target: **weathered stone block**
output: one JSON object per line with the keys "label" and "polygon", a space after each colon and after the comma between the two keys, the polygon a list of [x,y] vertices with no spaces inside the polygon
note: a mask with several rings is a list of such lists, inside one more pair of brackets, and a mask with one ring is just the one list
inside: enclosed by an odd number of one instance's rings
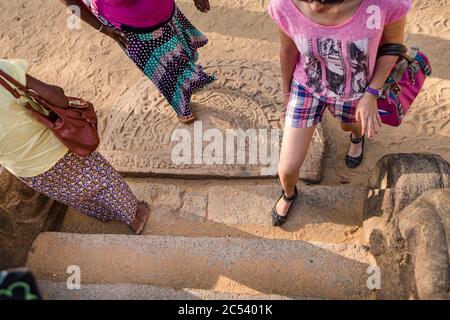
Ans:
{"label": "weathered stone block", "polygon": [[208,195],[204,193],[191,192],[187,192],[183,198],[183,205],[180,210],[180,214],[185,217],[193,218],[196,220],[200,219],[201,220],[206,219],[207,211]]}
{"label": "weathered stone block", "polygon": [[67,207],[50,199],[44,195],[37,192],[30,188],[5,169],[0,167],[0,270],[15,267],[23,266],[26,261],[27,253],[37,235],[42,231],[53,231],[63,220]]}
{"label": "weathered stone block", "polygon": [[382,288],[377,293],[377,297],[383,299],[448,299],[450,286],[449,244],[450,224],[450,164],[437,155],[421,154],[398,154],[387,156],[380,160],[369,183],[371,189],[364,207],[364,228],[366,241],[370,244],[371,252],[375,257],[382,272]]}
{"label": "weathered stone block", "polygon": [[400,211],[411,203],[426,191],[434,189],[450,188],[450,164],[441,157],[437,155],[429,154],[392,154],[384,157],[378,162],[369,181],[369,188],[373,191],[369,194],[369,198],[366,202],[364,213],[364,218],[367,219],[374,216],[379,216],[386,214],[389,216]]}

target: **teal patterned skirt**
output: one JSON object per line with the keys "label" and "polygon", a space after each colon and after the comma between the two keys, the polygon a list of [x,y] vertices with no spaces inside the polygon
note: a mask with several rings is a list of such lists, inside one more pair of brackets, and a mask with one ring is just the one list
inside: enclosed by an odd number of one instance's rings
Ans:
{"label": "teal patterned skirt", "polygon": [[[125,51],[129,57],[146,75],[150,79],[165,98],[179,117],[187,118],[193,115],[190,105],[191,97],[194,91],[203,87],[215,81],[215,77],[204,72],[201,66],[196,64],[198,57],[197,49],[204,46],[208,43],[207,37],[191,24],[179,9],[175,6],[173,14],[168,20],[157,26],[146,28],[138,28],[122,25],[121,29],[125,34],[129,44]],[[112,27],[112,23],[107,24]]]}

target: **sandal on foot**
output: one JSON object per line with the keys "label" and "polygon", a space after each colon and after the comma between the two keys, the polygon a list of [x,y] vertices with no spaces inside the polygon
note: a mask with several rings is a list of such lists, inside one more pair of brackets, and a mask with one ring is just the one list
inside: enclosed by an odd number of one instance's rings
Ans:
{"label": "sandal on foot", "polygon": [[357,144],[362,143],[362,150],[360,156],[356,157],[352,157],[348,155],[345,157],[345,161],[348,168],[352,168],[352,169],[357,167],[361,164],[363,159],[364,149],[365,136],[363,136],[359,138],[353,138],[352,134],[350,134],[350,139],[352,144]]}
{"label": "sandal on foot", "polygon": [[193,122],[196,118],[197,117],[193,114],[189,116],[178,116],[179,121],[184,124],[189,124]]}
{"label": "sandal on foot", "polygon": [[[273,226],[281,226],[286,223],[287,219],[287,218],[292,207],[292,205],[294,201],[297,197],[298,195],[298,191],[296,185],[295,187],[295,191],[294,195],[290,198],[286,196],[286,194],[284,190],[282,190],[282,193],[280,197],[273,208],[272,209],[272,222]],[[276,210],[276,206],[281,199],[285,201],[290,204],[289,208],[285,216],[282,216],[278,214]]]}

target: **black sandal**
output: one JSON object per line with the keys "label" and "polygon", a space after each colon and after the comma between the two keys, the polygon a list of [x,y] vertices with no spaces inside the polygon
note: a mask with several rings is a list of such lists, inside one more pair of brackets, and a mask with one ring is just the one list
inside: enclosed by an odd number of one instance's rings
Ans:
{"label": "black sandal", "polygon": [[[283,189],[280,197],[273,208],[272,209],[272,222],[273,226],[281,226],[286,223],[287,219],[287,218],[292,207],[292,205],[294,201],[297,197],[298,195],[298,191],[296,185],[295,188],[295,192],[293,196],[289,198],[286,195],[285,191]],[[290,206],[286,215],[284,216],[279,215],[276,210],[276,206],[278,203],[282,198],[288,203],[290,203]]]}
{"label": "black sandal", "polygon": [[346,156],[345,161],[348,168],[352,168],[353,169],[357,167],[361,164],[363,159],[364,149],[365,136],[363,136],[359,138],[354,138],[353,139],[352,134],[350,134],[350,140],[352,144],[357,144],[362,143],[362,148],[361,155],[357,157],[352,157],[348,155]]}

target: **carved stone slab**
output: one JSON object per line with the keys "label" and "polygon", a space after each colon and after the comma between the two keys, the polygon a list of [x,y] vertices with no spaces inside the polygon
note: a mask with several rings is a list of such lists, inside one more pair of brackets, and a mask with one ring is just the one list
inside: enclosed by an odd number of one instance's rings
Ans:
{"label": "carved stone slab", "polygon": [[[280,144],[285,114],[279,69],[268,63],[256,63],[243,60],[213,61],[204,65],[205,70],[216,75],[218,80],[207,88],[194,94],[192,98],[192,106],[197,116],[196,123],[188,125],[181,124],[168,104],[147,78],[143,77],[137,84],[116,102],[106,122],[101,151],[120,173],[136,176],[150,176],[159,175],[166,176],[207,177],[267,177],[276,176],[276,164],[279,151],[275,147],[272,159],[272,145],[279,146]],[[319,182],[322,177],[322,166],[325,144],[325,138],[322,128],[318,126],[306,161],[301,173],[301,179],[312,182]],[[172,153],[175,147],[180,147],[180,142],[189,142],[189,152],[176,153],[182,155],[190,154],[187,161],[180,163],[173,160]],[[253,136],[256,140],[247,139],[239,145],[237,138],[232,136],[240,130]],[[245,148],[245,160],[238,161],[237,154]],[[181,133],[191,141],[182,138],[174,139],[173,132]],[[208,164],[207,155],[215,156],[215,162]],[[211,152],[211,144],[221,147]],[[232,143],[231,147],[227,148],[228,137]],[[280,136],[273,135],[278,130]],[[229,151],[234,150],[234,155]]]}

